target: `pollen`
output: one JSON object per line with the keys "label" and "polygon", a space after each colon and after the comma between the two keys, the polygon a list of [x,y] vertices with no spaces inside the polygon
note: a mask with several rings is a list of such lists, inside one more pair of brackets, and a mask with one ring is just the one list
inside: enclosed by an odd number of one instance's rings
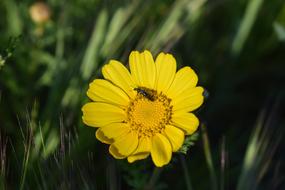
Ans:
{"label": "pollen", "polygon": [[150,137],[158,133],[162,133],[166,125],[170,123],[172,112],[172,107],[170,104],[171,100],[161,93],[158,94],[156,91],[152,90],[146,90],[152,98],[151,100],[147,97],[139,93],[137,95],[133,100],[131,100],[127,110],[127,121],[130,125],[132,130],[136,131],[140,137],[146,136]]}

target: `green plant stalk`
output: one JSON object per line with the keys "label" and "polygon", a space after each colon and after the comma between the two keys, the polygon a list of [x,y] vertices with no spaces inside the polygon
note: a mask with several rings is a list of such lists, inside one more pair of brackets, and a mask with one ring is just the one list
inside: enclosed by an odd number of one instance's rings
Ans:
{"label": "green plant stalk", "polygon": [[24,19],[20,16],[19,7],[15,1],[13,0],[4,0],[4,5],[7,11],[7,21],[8,25],[7,26],[9,33],[9,35],[19,35],[22,33],[23,29],[23,23],[22,19]]}
{"label": "green plant stalk", "polygon": [[221,169],[220,184],[220,190],[224,190],[225,188],[225,174],[226,158],[225,142],[225,137],[222,138],[221,149]]}
{"label": "green plant stalk", "polygon": [[250,140],[248,144],[242,167],[241,173],[238,181],[237,190],[242,190],[249,189],[249,187],[253,187],[255,182],[257,182],[253,180],[255,179],[254,175],[258,166],[259,163],[260,165],[260,160],[264,155],[260,152],[261,144],[259,141],[259,138],[262,131],[262,127],[264,122],[265,112],[262,112],[259,118],[258,118],[256,126],[250,138]]}
{"label": "green plant stalk", "polygon": [[162,168],[156,167],[155,167],[153,171],[152,175],[148,183],[145,187],[144,190],[155,190],[155,185],[162,171]]}
{"label": "green plant stalk", "polygon": [[210,173],[210,177],[212,185],[212,189],[215,190],[217,190],[217,179],[215,169],[214,169],[212,157],[210,148],[209,141],[205,125],[203,124],[201,125],[202,133],[202,137],[204,152],[208,168]]}
{"label": "green plant stalk", "polygon": [[[23,163],[23,169],[20,185],[20,190],[23,190],[25,182],[26,176],[28,165],[30,153],[31,140],[30,139],[29,142],[27,150]],[[29,138],[31,139],[31,137]]]}
{"label": "green plant stalk", "polygon": [[0,56],[0,71],[1,69],[4,65],[5,63],[5,59],[3,59],[1,53]]}
{"label": "green plant stalk", "polygon": [[[257,123],[253,131],[248,143],[246,151],[240,176],[238,181],[237,190],[244,190],[248,189],[251,190],[258,189],[261,180],[268,170],[269,166],[271,165],[273,156],[280,141],[282,137],[282,133],[273,133],[272,129],[270,124],[273,117],[275,111],[271,112],[269,117],[265,121],[265,117],[266,113],[263,109],[257,121]],[[276,103],[273,110],[275,110],[278,104]]]}
{"label": "green plant stalk", "polygon": [[189,190],[193,190],[193,189],[189,173],[186,161],[185,162],[185,157],[182,155],[180,155],[180,158],[183,170],[185,182],[186,182],[186,189]]}
{"label": "green plant stalk", "polygon": [[42,145],[43,149],[43,153],[46,154],[46,150],[45,146],[44,139],[42,131],[41,127],[42,129],[41,125],[39,125],[40,135]]}

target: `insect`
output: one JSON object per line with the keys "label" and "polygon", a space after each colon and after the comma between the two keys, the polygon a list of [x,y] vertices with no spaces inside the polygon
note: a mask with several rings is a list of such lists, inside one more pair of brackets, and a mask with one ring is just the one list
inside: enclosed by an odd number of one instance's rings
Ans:
{"label": "insect", "polygon": [[141,87],[138,87],[134,88],[135,92],[136,90],[138,94],[140,94],[146,98],[151,101],[154,101],[154,96],[151,94],[152,93],[147,91],[149,90]]}

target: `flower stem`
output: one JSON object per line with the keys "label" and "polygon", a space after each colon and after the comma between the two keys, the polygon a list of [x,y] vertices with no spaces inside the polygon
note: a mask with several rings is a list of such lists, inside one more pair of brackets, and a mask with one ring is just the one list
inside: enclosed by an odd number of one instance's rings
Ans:
{"label": "flower stem", "polygon": [[186,161],[184,156],[182,155],[180,155],[180,158],[183,170],[185,180],[186,184],[186,188],[187,190],[191,190],[193,189],[192,186],[190,177]]}
{"label": "flower stem", "polygon": [[201,125],[202,132],[202,136],[204,151],[205,156],[207,164],[210,174],[211,181],[212,187],[213,190],[217,190],[218,189],[217,184],[217,178],[215,170],[213,163],[213,160],[211,152],[209,140],[206,128],[204,124]]}
{"label": "flower stem", "polygon": [[148,183],[145,187],[144,190],[155,190],[155,185],[162,171],[162,168],[155,167],[153,171],[152,175]]}

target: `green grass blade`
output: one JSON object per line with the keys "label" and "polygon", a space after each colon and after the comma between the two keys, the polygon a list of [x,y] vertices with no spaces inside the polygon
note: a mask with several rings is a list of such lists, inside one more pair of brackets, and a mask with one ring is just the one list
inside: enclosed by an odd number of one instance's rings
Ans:
{"label": "green grass blade", "polygon": [[180,155],[180,158],[183,170],[185,182],[186,184],[186,189],[189,190],[193,190],[193,189],[190,176],[186,161],[185,162],[185,157],[184,155]]}
{"label": "green grass blade", "polygon": [[[102,55],[106,56],[107,58],[109,54],[110,56],[110,51],[113,52],[115,51],[114,48],[114,44],[119,44],[117,43],[123,39],[121,38],[125,39],[123,30],[127,29],[128,31],[129,26],[125,24],[127,24],[131,17],[135,16],[134,14],[137,9],[138,5],[140,4],[140,0],[138,1],[134,1],[126,7],[122,7],[118,8],[112,17],[107,31],[106,38],[102,47]],[[118,46],[116,45],[115,45],[116,48]]]}
{"label": "green grass blade", "polygon": [[258,189],[262,178],[267,173],[270,166],[272,162],[272,158],[281,139],[283,133],[277,132],[279,133],[273,131],[271,125],[270,127],[270,123],[273,113],[265,120],[265,112],[263,111],[257,121],[256,126],[250,138],[247,148],[240,176],[238,181],[237,190],[253,190]]}
{"label": "green grass blade", "polygon": [[82,78],[85,80],[87,80],[98,66],[98,54],[100,51],[100,46],[102,43],[104,39],[105,34],[107,25],[107,19],[108,15],[106,10],[105,9],[100,12],[100,13],[96,23],[90,40],[84,56],[83,61],[81,68]]}
{"label": "green grass blade", "polygon": [[260,142],[259,144],[258,137],[259,137],[261,132],[264,119],[264,113],[262,113],[257,122],[257,124],[255,129],[250,139],[246,152],[244,159],[241,175],[240,175],[237,187],[237,190],[250,190],[255,182],[255,177],[254,172],[256,165],[256,159],[258,155],[260,147]]}
{"label": "green grass blade", "polygon": [[248,1],[247,7],[242,20],[239,27],[238,31],[235,37],[234,38],[232,45],[232,54],[235,55],[239,55],[242,50],[243,46],[247,39],[253,26],[258,14],[258,12],[262,6],[263,0],[252,0]]}
{"label": "green grass blade", "polygon": [[202,134],[203,147],[206,160],[207,164],[210,174],[211,182],[211,186],[213,190],[217,190],[218,188],[217,177],[214,166],[211,151],[209,140],[207,132],[206,127],[203,123],[201,126]]}
{"label": "green grass blade", "polygon": [[285,41],[285,27],[280,24],[281,23],[275,22],[273,25],[275,31],[277,36],[280,41]]}

